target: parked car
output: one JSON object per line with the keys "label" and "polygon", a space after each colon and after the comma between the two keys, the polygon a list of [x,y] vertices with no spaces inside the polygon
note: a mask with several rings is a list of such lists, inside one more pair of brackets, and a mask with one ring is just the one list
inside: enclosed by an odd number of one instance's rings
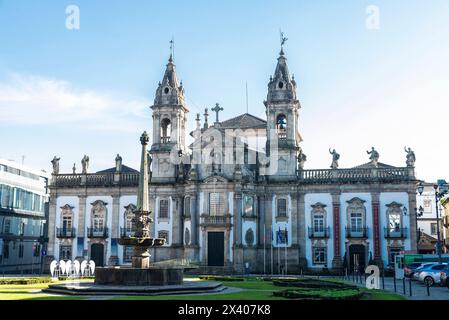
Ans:
{"label": "parked car", "polygon": [[429,286],[433,286],[435,284],[440,284],[440,273],[447,265],[447,263],[441,263],[443,264],[438,264],[430,266],[425,267],[420,271],[419,276],[419,280]]}
{"label": "parked car", "polygon": [[449,289],[449,265],[447,265],[440,273],[440,285],[444,286],[444,285],[448,287]]}
{"label": "parked car", "polygon": [[404,268],[404,276],[410,278],[412,278],[415,271],[415,270],[423,265],[423,263],[419,262],[421,263],[413,263],[408,266]]}
{"label": "parked car", "polygon": [[422,265],[416,268],[413,274],[412,279],[412,280],[419,281],[419,275],[423,268],[427,267],[438,264],[436,263],[422,263]]}

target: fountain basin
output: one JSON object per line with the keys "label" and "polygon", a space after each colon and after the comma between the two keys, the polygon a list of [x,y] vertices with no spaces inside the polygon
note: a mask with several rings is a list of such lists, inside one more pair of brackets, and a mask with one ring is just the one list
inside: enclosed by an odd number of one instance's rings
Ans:
{"label": "fountain basin", "polygon": [[165,239],[163,238],[148,238],[128,237],[123,237],[118,240],[120,245],[129,246],[150,247],[161,246],[165,244]]}
{"label": "fountain basin", "polygon": [[113,285],[136,286],[155,286],[178,285],[183,284],[184,268],[180,267],[153,267],[145,268],[119,267],[100,267],[95,269],[95,284],[102,285]]}

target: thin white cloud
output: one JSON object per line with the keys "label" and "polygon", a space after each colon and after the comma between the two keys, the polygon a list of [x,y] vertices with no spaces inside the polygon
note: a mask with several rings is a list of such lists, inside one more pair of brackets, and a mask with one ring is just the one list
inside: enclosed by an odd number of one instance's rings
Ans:
{"label": "thin white cloud", "polygon": [[11,73],[6,80],[0,83],[0,122],[21,125],[53,125],[69,123],[75,126],[81,126],[87,129],[105,131],[135,131],[135,122],[150,117],[147,108],[150,102],[144,99],[124,99],[108,93],[79,88],[67,81],[56,79],[52,79],[40,76]]}

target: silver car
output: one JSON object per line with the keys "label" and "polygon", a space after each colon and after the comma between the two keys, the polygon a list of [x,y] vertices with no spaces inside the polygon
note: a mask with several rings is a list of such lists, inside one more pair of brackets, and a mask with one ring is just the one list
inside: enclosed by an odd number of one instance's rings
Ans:
{"label": "silver car", "polygon": [[433,263],[423,263],[420,267],[416,268],[413,274],[412,279],[415,281],[419,281],[419,276],[421,271],[425,268],[430,266],[438,264],[435,262]]}
{"label": "silver car", "polygon": [[433,286],[435,284],[439,284],[440,282],[440,272],[446,267],[447,263],[443,263],[441,264],[437,264],[425,267],[419,272],[419,281],[420,281],[429,286]]}

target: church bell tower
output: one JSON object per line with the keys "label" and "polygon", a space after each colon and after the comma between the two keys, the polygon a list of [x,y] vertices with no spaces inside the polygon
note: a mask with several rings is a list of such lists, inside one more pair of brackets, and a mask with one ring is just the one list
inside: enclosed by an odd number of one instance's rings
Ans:
{"label": "church bell tower", "polygon": [[282,46],[286,39],[283,37],[282,45],[274,75],[269,78],[267,99],[264,103],[266,107],[267,123],[267,153],[271,156],[270,161],[272,166],[275,154],[277,158],[277,172],[268,176],[269,180],[295,180],[298,166],[297,160],[300,149],[299,144],[302,140],[298,127],[299,110],[301,106],[296,94],[296,89],[297,85],[294,76],[290,76],[284,51]]}
{"label": "church bell tower", "polygon": [[172,53],[171,52],[162,82],[159,82],[155,97],[153,106],[150,107],[153,112],[152,116],[153,120],[153,143],[151,147],[150,153],[152,157],[152,182],[175,182],[177,173],[176,170],[176,164],[172,159],[178,160],[176,155],[186,152],[185,134],[188,109],[185,101],[183,84],[178,82]]}

